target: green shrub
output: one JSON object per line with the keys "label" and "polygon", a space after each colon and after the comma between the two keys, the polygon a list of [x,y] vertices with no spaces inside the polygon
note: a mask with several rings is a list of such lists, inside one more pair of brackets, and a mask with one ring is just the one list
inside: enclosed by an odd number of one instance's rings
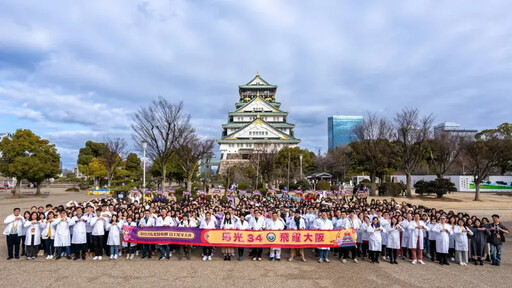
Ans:
{"label": "green shrub", "polygon": [[316,186],[316,190],[328,190],[330,188],[330,184],[329,182],[324,180],[321,180],[317,182]]}
{"label": "green shrub", "polygon": [[239,183],[238,184],[238,189],[241,190],[247,190],[250,185],[251,187],[251,184],[246,182],[241,182]]}
{"label": "green shrub", "polygon": [[445,194],[448,192],[454,192],[457,190],[454,183],[453,183],[448,179],[437,179],[433,181],[428,181],[420,180],[414,184],[415,192],[418,194],[423,195],[436,194],[437,198],[441,198]]}
{"label": "green shrub", "polygon": [[379,195],[386,196],[397,197],[403,194],[403,193],[406,189],[406,188],[405,184],[401,183],[397,183],[385,182],[387,183],[382,183],[379,187]]}

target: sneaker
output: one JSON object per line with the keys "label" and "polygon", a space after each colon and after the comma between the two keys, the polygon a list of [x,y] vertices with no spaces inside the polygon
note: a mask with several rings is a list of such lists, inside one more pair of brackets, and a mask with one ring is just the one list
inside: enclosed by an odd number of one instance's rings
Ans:
{"label": "sneaker", "polygon": [[293,260],[293,257],[291,257],[287,260],[290,262],[294,261]]}
{"label": "sneaker", "polygon": [[342,263],[346,263],[347,262],[346,259],[342,258],[341,261]]}
{"label": "sneaker", "polygon": [[130,256],[130,260],[134,258],[134,254],[131,254]]}
{"label": "sneaker", "polygon": [[130,259],[130,254],[127,254],[126,259],[126,260]]}
{"label": "sneaker", "polygon": [[49,259],[53,259],[55,257],[52,255],[51,254]]}
{"label": "sneaker", "polygon": [[94,256],[93,259],[94,260],[98,260],[98,256]]}
{"label": "sneaker", "polygon": [[300,259],[304,262],[306,262],[308,261],[304,258],[302,258]]}
{"label": "sneaker", "polygon": [[102,260],[102,256],[100,256],[99,255],[98,260]]}
{"label": "sneaker", "polygon": [[276,262],[277,260],[279,263],[280,259],[281,258],[276,258]]}
{"label": "sneaker", "polygon": [[242,261],[243,259],[243,257],[239,256],[238,259],[238,261]]}
{"label": "sneaker", "polygon": [[258,258],[254,257],[253,256],[252,261],[256,261],[257,259]]}
{"label": "sneaker", "polygon": [[118,259],[118,255],[115,255],[114,258],[116,261]]}
{"label": "sneaker", "polygon": [[26,257],[26,260],[31,260],[33,258],[29,257]]}
{"label": "sneaker", "polygon": [[359,264],[359,261],[357,259],[353,259],[353,261],[357,264]]}
{"label": "sneaker", "polygon": [[323,259],[319,259],[318,262],[318,263],[322,263],[323,261]]}
{"label": "sneaker", "polygon": [[209,258],[207,256],[203,256],[202,259],[202,261],[205,261]]}
{"label": "sneaker", "polygon": [[110,257],[110,260],[112,260],[114,259],[114,255],[110,255],[109,259]]}
{"label": "sneaker", "polygon": [[451,263],[452,262],[455,262],[455,259],[454,258],[450,258]]}
{"label": "sneaker", "polygon": [[329,263],[331,261],[327,258],[326,257],[325,262]]}
{"label": "sneaker", "polygon": [[413,260],[411,264],[415,265],[417,262],[417,260]]}
{"label": "sneaker", "polygon": [[461,266],[464,266],[464,263],[463,262],[459,262],[460,267]]}
{"label": "sneaker", "polygon": [[418,260],[419,263],[423,265],[425,265],[424,261],[422,260]]}
{"label": "sneaker", "polygon": [[262,258],[259,257],[257,260],[260,261],[262,261]]}
{"label": "sneaker", "polygon": [[269,261],[274,261],[274,257],[270,257]]}
{"label": "sneaker", "polygon": [[211,261],[212,259],[212,257],[210,256],[208,256],[208,261]]}

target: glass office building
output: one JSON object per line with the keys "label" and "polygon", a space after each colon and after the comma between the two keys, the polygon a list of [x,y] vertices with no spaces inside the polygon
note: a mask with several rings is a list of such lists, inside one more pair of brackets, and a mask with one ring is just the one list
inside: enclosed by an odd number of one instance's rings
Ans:
{"label": "glass office building", "polygon": [[353,128],[358,125],[363,123],[363,116],[353,116],[339,115],[335,115],[328,118],[328,150],[333,149],[339,146],[343,146],[348,144],[351,142],[356,140],[356,137],[353,131]]}

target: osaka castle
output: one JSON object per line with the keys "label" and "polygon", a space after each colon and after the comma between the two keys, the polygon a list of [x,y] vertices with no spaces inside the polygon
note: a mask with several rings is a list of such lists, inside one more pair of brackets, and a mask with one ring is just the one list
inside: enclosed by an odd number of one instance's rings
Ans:
{"label": "osaka castle", "polygon": [[287,122],[288,112],[284,111],[280,109],[281,103],[276,101],[275,97],[277,86],[270,84],[266,81],[257,73],[255,77],[247,83],[243,85],[239,85],[239,100],[235,105],[235,110],[228,113],[228,123],[222,125],[223,130],[221,139],[216,140],[220,146],[221,158],[221,166],[230,160],[238,160],[249,159],[251,155],[255,153],[276,152],[285,146],[289,146],[293,147],[300,143],[300,139],[295,138],[293,129],[295,125]]}

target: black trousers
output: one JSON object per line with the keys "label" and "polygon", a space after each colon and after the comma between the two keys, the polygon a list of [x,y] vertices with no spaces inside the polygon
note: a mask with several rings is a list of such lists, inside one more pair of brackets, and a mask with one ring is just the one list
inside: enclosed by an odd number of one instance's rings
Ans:
{"label": "black trousers", "polygon": [[73,245],[71,246],[75,248],[73,249],[75,253],[75,258],[79,258],[80,255],[85,256],[85,254],[87,250],[87,243],[82,243],[78,244],[71,244]]}
{"label": "black trousers", "polygon": [[372,262],[378,262],[378,256],[379,258],[380,251],[370,251],[372,250],[369,251],[370,257]]}
{"label": "black trousers", "polygon": [[242,247],[238,247],[238,253],[239,257],[243,257],[244,252],[244,248]]}
{"label": "black trousers", "polygon": [[439,261],[440,264],[448,264],[448,254],[446,253],[437,253],[437,254]]}
{"label": "black trousers", "polygon": [[390,259],[390,263],[392,263],[396,261],[397,261],[397,255],[398,249],[395,249],[387,248],[387,257],[388,255]]}
{"label": "black trousers", "polygon": [[440,256],[436,255],[436,240],[429,240],[430,245],[430,249],[431,259],[432,261],[436,261],[436,259]]}
{"label": "black trousers", "polygon": [[103,251],[104,235],[93,235],[93,241],[95,253],[95,256],[101,256],[103,255]]}
{"label": "black trousers", "polygon": [[253,257],[260,258],[262,257],[263,249],[264,248],[255,248],[254,254]]}
{"label": "black trousers", "polygon": [[362,257],[365,258],[367,257],[367,254],[369,250],[369,242],[363,242],[362,245]]}
{"label": "black trousers", "polygon": [[212,256],[212,247],[208,246],[203,246],[203,252],[204,256]]}
{"label": "black trousers", "polygon": [[343,259],[349,259],[349,252],[351,253],[351,258],[352,260],[356,259],[357,255],[357,250],[356,246],[352,246],[348,247],[340,247],[340,252],[339,256],[340,260],[343,256]]}
{"label": "black trousers", "polygon": [[20,256],[20,243],[21,237],[16,234],[11,234],[6,236],[7,245],[8,249],[8,256],[9,258],[18,257]]}

